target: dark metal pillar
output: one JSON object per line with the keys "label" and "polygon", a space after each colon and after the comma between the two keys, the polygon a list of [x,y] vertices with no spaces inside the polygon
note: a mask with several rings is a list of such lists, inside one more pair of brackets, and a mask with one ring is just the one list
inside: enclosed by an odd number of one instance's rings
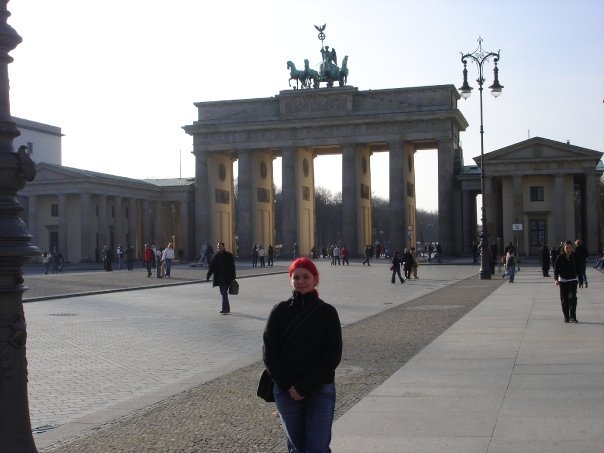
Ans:
{"label": "dark metal pillar", "polygon": [[23,146],[15,153],[13,147],[13,139],[20,135],[10,113],[8,65],[13,59],[7,54],[21,42],[21,37],[6,23],[10,14],[7,10],[8,0],[0,0],[0,403],[0,450],[18,453],[37,452],[32,435],[27,392],[26,328],[22,302],[22,294],[24,290],[21,265],[31,257],[41,254],[39,249],[32,244],[32,236],[27,232],[27,227],[20,217],[23,207],[17,199],[17,191],[23,188],[26,181],[32,181],[35,175],[35,166]]}

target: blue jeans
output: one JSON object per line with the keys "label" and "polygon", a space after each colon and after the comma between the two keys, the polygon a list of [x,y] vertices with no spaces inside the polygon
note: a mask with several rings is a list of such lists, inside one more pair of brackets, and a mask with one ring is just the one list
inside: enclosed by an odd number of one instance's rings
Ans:
{"label": "blue jeans", "polygon": [[335,402],[336,396],[335,383],[322,385],[302,400],[298,401],[291,398],[287,390],[282,390],[275,383],[274,388],[275,401],[287,438],[288,453],[330,453],[331,432],[335,409]]}
{"label": "blue jeans", "polygon": [[172,260],[167,258],[165,259],[166,271],[166,276],[170,277],[171,268],[171,264]]}
{"label": "blue jeans", "polygon": [[513,265],[508,267],[509,277],[509,282],[514,282],[514,279],[516,271],[516,266],[515,264]]}

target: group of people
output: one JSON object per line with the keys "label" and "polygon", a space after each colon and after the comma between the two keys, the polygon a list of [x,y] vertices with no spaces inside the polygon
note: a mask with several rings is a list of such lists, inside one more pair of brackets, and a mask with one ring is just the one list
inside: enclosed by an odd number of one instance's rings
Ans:
{"label": "group of people", "polygon": [[[417,272],[418,266],[417,258],[414,247],[409,247],[404,249],[403,254],[398,251],[395,252],[392,261],[391,272],[392,270],[391,283],[394,284],[397,276],[401,284],[412,277],[416,279],[418,278]],[[401,266],[403,268],[404,278],[401,274]]]}
{"label": "group of people", "polygon": [[53,273],[62,273],[64,265],[65,260],[61,252],[54,248],[52,252],[44,251],[42,255],[42,260],[44,268],[44,273],[47,274],[50,272]]}
{"label": "group of people", "polygon": [[274,248],[272,244],[269,244],[266,250],[262,244],[253,244],[251,252],[251,257],[252,267],[258,267],[258,263],[262,268],[267,266],[272,267],[274,263]]}
{"label": "group of people", "polygon": [[157,278],[161,278],[165,277],[170,278],[171,274],[172,261],[174,260],[175,256],[173,244],[169,243],[166,248],[160,247],[159,248],[152,244],[145,244],[145,247],[143,257],[143,261],[147,270],[148,277],[151,277],[153,273],[153,269],[155,269]]}

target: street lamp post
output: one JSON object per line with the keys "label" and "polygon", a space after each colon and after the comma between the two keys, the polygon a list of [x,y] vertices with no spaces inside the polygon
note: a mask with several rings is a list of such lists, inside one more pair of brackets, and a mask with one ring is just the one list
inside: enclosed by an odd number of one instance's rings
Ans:
{"label": "street lamp post", "polygon": [[7,54],[21,42],[21,38],[6,21],[10,14],[7,10],[7,0],[0,0],[0,451],[28,453],[37,451],[32,435],[27,392],[26,327],[22,301],[22,295],[25,289],[22,274],[22,264],[30,258],[40,254],[39,249],[32,244],[32,236],[28,233],[26,224],[19,217],[24,208],[17,198],[17,192],[24,187],[26,181],[32,181],[35,175],[35,166],[24,145],[15,153],[12,141],[20,134],[10,114],[8,65],[13,59]]}
{"label": "street lamp post", "polygon": [[483,76],[483,66],[492,56],[494,63],[494,82],[489,88],[493,96],[496,98],[501,94],[503,87],[499,82],[498,77],[498,69],[497,64],[500,58],[500,50],[496,53],[482,50],[482,38],[478,38],[479,47],[472,53],[462,54],[461,61],[464,65],[463,76],[463,85],[459,88],[462,98],[467,99],[471,94],[472,87],[469,86],[467,79],[467,64],[468,60],[474,61],[477,65],[479,74],[476,80],[479,86],[480,102],[480,164],[481,174],[480,172],[482,200],[481,214],[480,251],[481,255],[479,276],[480,274],[480,279],[491,279],[491,266],[488,258],[492,256],[488,241],[487,220],[485,206],[485,180],[483,128],[483,84],[485,80]]}

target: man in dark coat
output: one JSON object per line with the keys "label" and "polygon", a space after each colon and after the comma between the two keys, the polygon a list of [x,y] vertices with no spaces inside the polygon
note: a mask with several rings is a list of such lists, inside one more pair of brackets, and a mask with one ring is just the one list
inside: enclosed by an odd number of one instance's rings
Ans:
{"label": "man in dark coat", "polygon": [[540,258],[543,275],[545,277],[549,277],[550,261],[550,253],[547,244],[544,244],[541,250],[541,256]]}
{"label": "man in dark coat", "polygon": [[230,305],[228,295],[230,284],[236,277],[235,263],[233,255],[225,250],[225,246],[224,242],[220,242],[217,246],[218,251],[210,263],[207,278],[208,281],[213,274],[213,287],[219,286],[220,292],[222,296],[222,307],[221,314],[226,314],[230,313]]}
{"label": "man in dark coat", "polygon": [[586,268],[588,256],[587,248],[586,247],[581,239],[577,239],[575,242],[576,247],[574,252],[577,260],[577,272],[582,275],[583,283],[586,289],[588,287],[588,283],[586,275]]}

